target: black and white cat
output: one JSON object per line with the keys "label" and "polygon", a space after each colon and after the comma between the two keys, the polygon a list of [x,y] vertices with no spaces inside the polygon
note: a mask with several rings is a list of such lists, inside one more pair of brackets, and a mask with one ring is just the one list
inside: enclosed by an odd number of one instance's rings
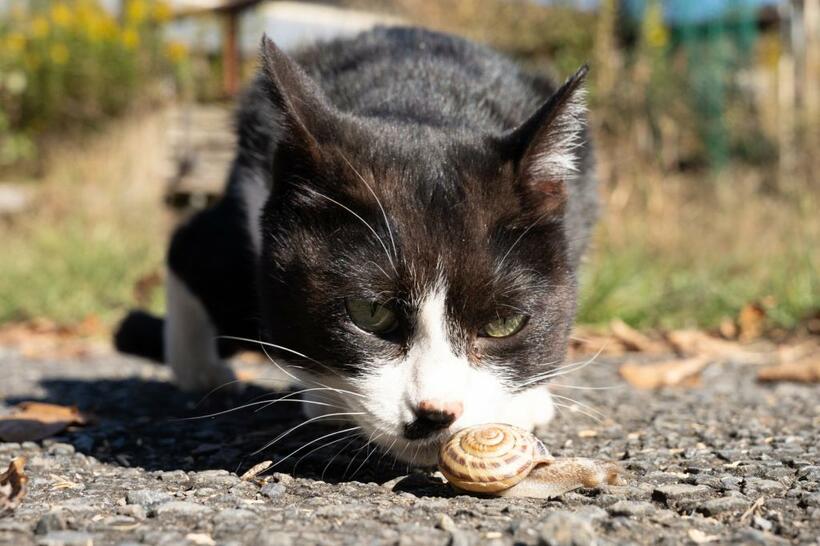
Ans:
{"label": "black and white cat", "polygon": [[544,381],[562,363],[576,306],[578,265],[596,215],[596,193],[581,88],[587,70],[583,68],[558,89],[546,79],[529,75],[496,52],[455,37],[414,28],[389,28],[315,46],[290,57],[265,38],[262,45],[262,69],[241,102],[238,117],[238,149],[223,199],[176,230],[168,254],[167,315],[163,323],[131,317],[116,336],[120,349],[166,360],[183,390],[210,390],[235,378],[222,359],[243,345],[240,341],[216,338],[222,335],[262,340],[270,356],[305,383],[308,415],[349,412],[363,434],[398,457],[420,464],[432,464],[440,439],[461,427],[486,422],[506,422],[528,429],[551,420],[554,408]]}

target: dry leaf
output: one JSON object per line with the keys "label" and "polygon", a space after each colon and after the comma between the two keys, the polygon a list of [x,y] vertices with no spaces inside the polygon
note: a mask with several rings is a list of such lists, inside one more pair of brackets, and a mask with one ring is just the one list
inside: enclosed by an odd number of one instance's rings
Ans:
{"label": "dry leaf", "polygon": [[700,356],[679,360],[667,361],[650,364],[625,363],[619,368],[620,375],[633,386],[640,389],[655,389],[666,386],[695,386],[699,381],[699,375],[701,371],[711,360],[707,357]]}
{"label": "dry leaf", "polygon": [[14,511],[19,504],[26,493],[26,486],[28,479],[24,471],[24,467],[27,460],[23,457],[17,457],[10,462],[7,470],[0,474],[0,516],[6,515]]}
{"label": "dry leaf", "polygon": [[750,341],[758,338],[763,335],[766,319],[766,309],[759,303],[749,303],[744,306],[739,313],[737,322],[739,329],[739,333],[738,337],[740,341]]}
{"label": "dry leaf", "polygon": [[252,467],[247,471],[240,476],[241,480],[247,481],[251,480],[271,467],[273,463],[270,459],[257,464]]}
{"label": "dry leaf", "polygon": [[718,329],[721,336],[728,340],[735,339],[738,334],[738,329],[733,319],[728,317],[724,317],[721,321]]}
{"label": "dry leaf", "polygon": [[9,414],[0,416],[0,440],[8,442],[39,441],[61,432],[71,425],[86,425],[90,420],[76,408],[52,404],[35,402],[24,402],[17,405]]}
{"label": "dry leaf", "polygon": [[615,319],[609,324],[614,337],[624,345],[629,351],[650,352],[663,352],[667,350],[666,346],[662,343],[653,340],[628,325],[620,319]]}
{"label": "dry leaf", "polygon": [[666,338],[677,353],[683,355],[698,355],[707,356],[713,359],[723,359],[746,364],[759,364],[772,363],[774,356],[770,353],[749,351],[737,343],[717,338],[697,330],[674,330],[666,333]]}
{"label": "dry leaf", "polygon": [[786,362],[760,369],[757,376],[758,380],[763,381],[792,381],[810,383],[815,383],[820,382],[820,354],[815,356],[792,362]]}

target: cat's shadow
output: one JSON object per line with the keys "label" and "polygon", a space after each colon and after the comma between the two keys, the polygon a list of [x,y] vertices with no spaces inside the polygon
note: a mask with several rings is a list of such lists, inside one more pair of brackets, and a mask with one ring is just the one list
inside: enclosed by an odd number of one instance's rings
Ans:
{"label": "cat's shadow", "polygon": [[[62,433],[56,440],[72,444],[77,451],[111,464],[143,468],[150,471],[192,471],[222,469],[242,474],[257,463],[272,460],[273,465],[267,472],[286,472],[293,475],[335,483],[353,481],[383,483],[393,480],[394,489],[429,495],[448,495],[446,487],[413,473],[408,466],[375,449],[353,431],[344,432],[352,425],[343,423],[321,424],[322,419],[309,423],[293,398],[270,405],[262,402],[275,400],[286,394],[268,391],[256,386],[249,387],[240,395],[229,398],[218,392],[206,397],[187,395],[168,382],[135,378],[119,379],[81,380],[74,378],[50,378],[40,381],[47,394],[40,401],[66,405],[74,405],[94,416],[91,424]],[[23,400],[9,398],[6,402],[13,405]]]}

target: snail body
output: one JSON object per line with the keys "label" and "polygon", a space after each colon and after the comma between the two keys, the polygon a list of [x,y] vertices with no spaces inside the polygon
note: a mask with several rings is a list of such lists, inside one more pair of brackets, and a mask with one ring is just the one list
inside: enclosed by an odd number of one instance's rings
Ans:
{"label": "snail body", "polygon": [[439,453],[439,468],[449,483],[459,490],[499,496],[553,497],[577,488],[619,483],[620,469],[616,464],[581,458],[553,458],[540,440],[525,430],[507,424],[485,424],[465,428],[451,436],[441,447]]}

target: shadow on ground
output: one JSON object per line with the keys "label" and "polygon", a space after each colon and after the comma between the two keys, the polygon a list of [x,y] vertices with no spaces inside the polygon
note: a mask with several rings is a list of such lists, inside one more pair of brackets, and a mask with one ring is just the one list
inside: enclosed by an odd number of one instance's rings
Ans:
{"label": "shadow on ground", "polygon": [[[48,394],[39,401],[65,405],[75,405],[96,417],[94,424],[67,432],[56,440],[72,444],[77,451],[111,464],[163,471],[223,469],[241,474],[259,462],[269,460],[276,464],[270,471],[287,472],[300,477],[319,479],[333,483],[345,481],[382,482],[407,474],[408,468],[369,446],[360,438],[344,431],[352,425],[336,422],[337,427],[308,423],[287,434],[273,445],[264,447],[273,439],[306,421],[295,398],[266,407],[259,402],[280,398],[284,393],[274,393],[253,385],[234,400],[217,394],[202,398],[183,393],[167,382],[134,378],[118,379],[82,380],[74,378],[50,378],[40,381]],[[435,484],[417,482],[421,477],[408,480],[397,488],[427,489]],[[8,398],[7,404],[17,404],[22,398]]]}

